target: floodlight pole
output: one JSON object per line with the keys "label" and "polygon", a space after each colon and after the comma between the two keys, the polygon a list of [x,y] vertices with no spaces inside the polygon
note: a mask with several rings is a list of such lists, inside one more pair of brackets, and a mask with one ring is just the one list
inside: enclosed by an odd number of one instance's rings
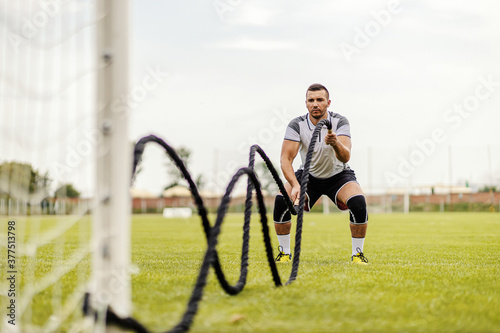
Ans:
{"label": "floodlight pole", "polygon": [[449,150],[449,211],[453,211],[453,164],[452,151],[452,147],[450,143]]}
{"label": "floodlight pole", "polygon": [[129,92],[129,10],[130,2],[126,0],[101,0],[96,2],[97,30],[97,101],[97,128],[100,134],[96,151],[96,168],[95,201],[93,213],[93,245],[94,249],[92,287],[90,293],[91,303],[98,316],[94,332],[116,332],[118,328],[110,328],[105,325],[106,313],[108,309],[123,318],[130,316],[131,304],[130,269],[130,196],[129,192],[132,164],[132,153],[128,138],[128,107],[121,105],[118,109],[115,102]]}
{"label": "floodlight pole", "polygon": [[495,211],[494,204],[495,206],[495,198],[493,190],[493,175],[492,171],[491,152],[491,144],[488,144],[487,147],[488,164],[489,180],[489,185],[490,189],[489,189],[491,205],[490,206],[490,211],[493,212]]}

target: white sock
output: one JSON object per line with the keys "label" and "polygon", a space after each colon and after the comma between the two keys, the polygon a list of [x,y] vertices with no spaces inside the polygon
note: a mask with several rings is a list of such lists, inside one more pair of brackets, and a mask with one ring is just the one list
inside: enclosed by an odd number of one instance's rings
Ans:
{"label": "white sock", "polygon": [[353,236],[352,241],[352,255],[356,255],[358,252],[358,248],[360,252],[363,252],[363,247],[365,239],[366,238],[354,238]]}
{"label": "white sock", "polygon": [[285,234],[287,235],[277,235],[279,243],[279,245],[283,248],[283,252],[286,254],[290,254],[290,234]]}

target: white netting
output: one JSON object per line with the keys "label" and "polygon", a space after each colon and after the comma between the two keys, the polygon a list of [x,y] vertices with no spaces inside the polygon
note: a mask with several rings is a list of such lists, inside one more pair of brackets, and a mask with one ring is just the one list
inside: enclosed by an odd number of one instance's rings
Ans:
{"label": "white netting", "polygon": [[[1,264],[2,276],[0,284],[2,315],[0,331],[40,332],[83,331],[85,324],[80,306],[91,275],[91,211],[95,173],[95,148],[100,138],[95,128],[96,116],[95,104],[96,58],[95,34],[99,18],[95,13],[95,1],[63,0],[0,0],[0,176]],[[15,221],[15,264],[13,271],[7,266],[8,221]],[[15,303],[15,322],[9,322],[13,317],[7,315],[13,299]],[[15,276],[15,296],[9,292],[11,275]]]}

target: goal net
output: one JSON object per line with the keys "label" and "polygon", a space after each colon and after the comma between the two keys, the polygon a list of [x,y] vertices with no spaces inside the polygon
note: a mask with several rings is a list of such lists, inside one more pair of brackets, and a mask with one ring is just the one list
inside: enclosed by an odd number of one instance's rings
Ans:
{"label": "goal net", "polygon": [[[129,191],[131,164],[131,146],[127,139],[127,112],[122,108],[113,111],[113,101],[128,90],[127,57],[128,1],[104,0],[0,0],[0,214],[1,278],[0,282],[1,332],[90,332],[103,331],[106,310],[110,308],[118,315],[128,316],[130,293],[128,273],[129,251]],[[83,307],[88,311],[84,316]]]}

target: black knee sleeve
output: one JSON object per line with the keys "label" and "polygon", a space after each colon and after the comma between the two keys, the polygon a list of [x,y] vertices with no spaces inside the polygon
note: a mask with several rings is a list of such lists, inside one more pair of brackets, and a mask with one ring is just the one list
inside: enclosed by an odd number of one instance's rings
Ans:
{"label": "black knee sleeve", "polygon": [[362,195],[357,195],[348,199],[346,203],[349,209],[350,213],[350,222],[357,224],[366,224],[368,220],[368,216],[365,197]]}
{"label": "black knee sleeve", "polygon": [[285,202],[284,197],[280,194],[275,197],[274,214],[274,222],[277,223],[286,223],[291,221],[291,214]]}

